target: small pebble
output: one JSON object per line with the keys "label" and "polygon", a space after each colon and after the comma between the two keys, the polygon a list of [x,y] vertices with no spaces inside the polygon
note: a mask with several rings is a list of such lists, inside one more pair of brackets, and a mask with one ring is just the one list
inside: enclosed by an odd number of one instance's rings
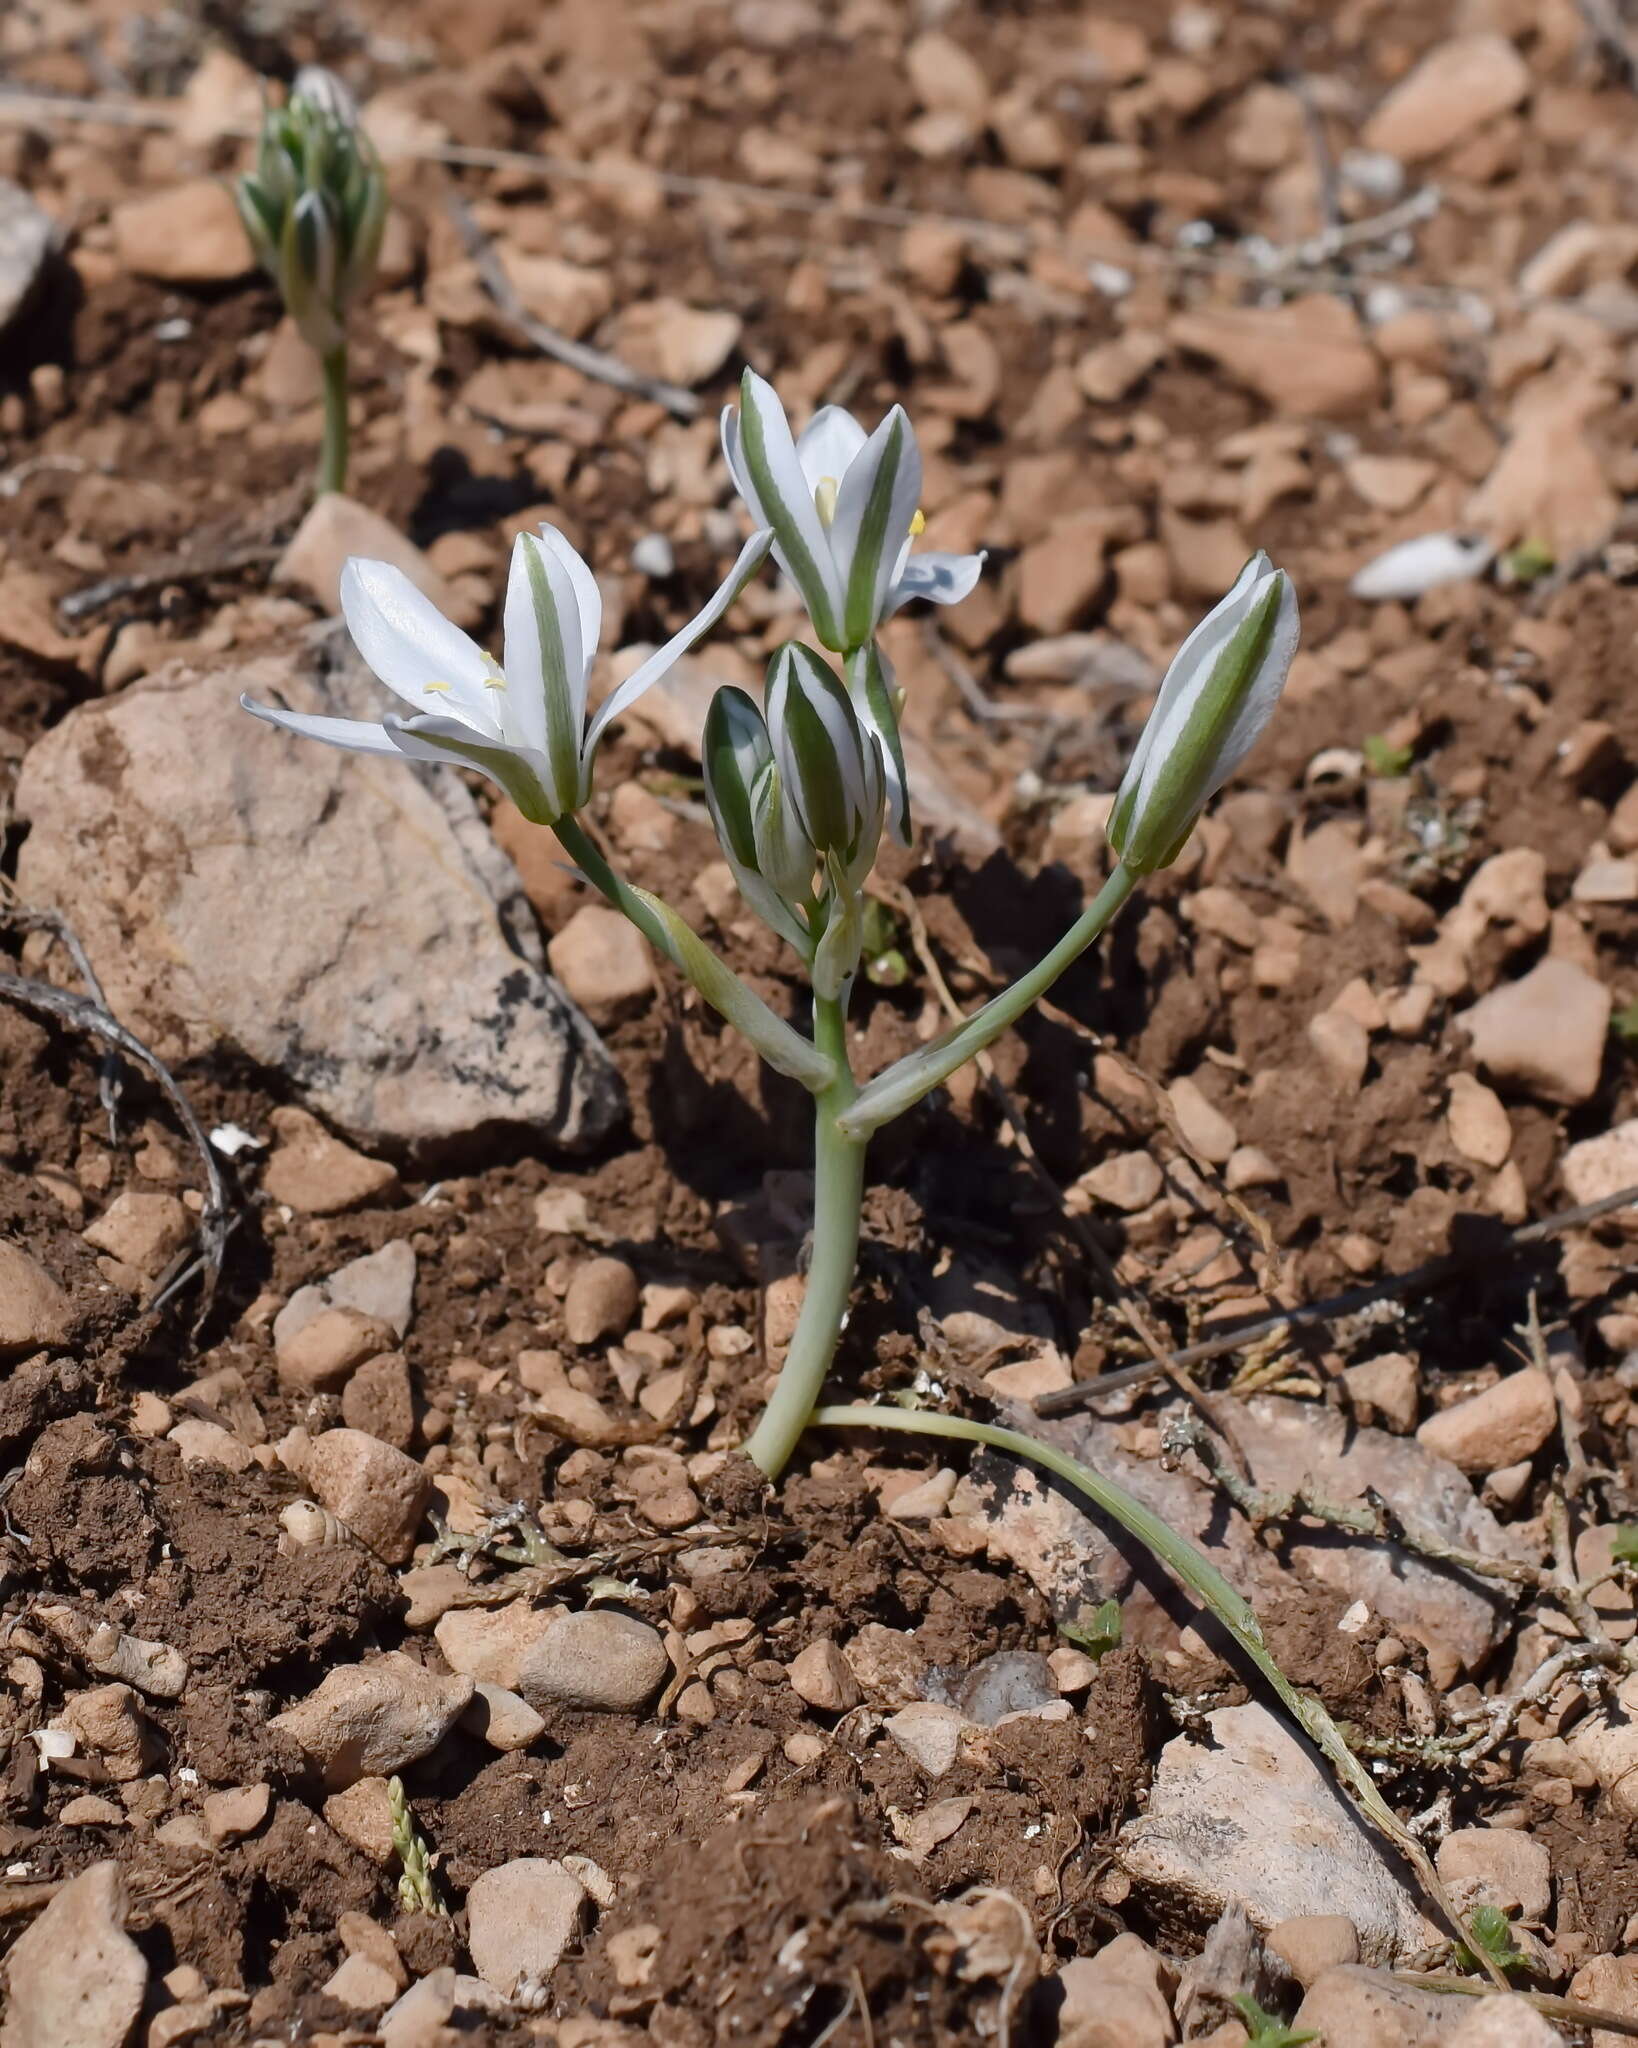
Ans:
{"label": "small pebble", "polygon": [[536,1710],[563,1707],[607,1713],[638,1713],[655,1697],[671,1666],[657,1630],[638,1619],[611,1608],[597,1608],[559,1616],[521,1656],[516,1690]]}

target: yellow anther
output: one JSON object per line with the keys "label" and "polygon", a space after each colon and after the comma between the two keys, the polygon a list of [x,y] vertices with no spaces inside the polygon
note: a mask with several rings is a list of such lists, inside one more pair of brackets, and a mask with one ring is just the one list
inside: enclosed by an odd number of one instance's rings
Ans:
{"label": "yellow anther", "polygon": [[911,521],[909,530],[912,538],[921,536],[926,526],[926,518],[924,512],[919,506],[914,513]]}
{"label": "yellow anther", "polygon": [[497,672],[484,678],[484,688],[495,690],[503,690],[506,686],[506,679],[502,673]]}
{"label": "yellow anther", "polygon": [[445,681],[430,681],[423,686],[424,692],[431,694],[446,694],[451,691],[452,685]]}
{"label": "yellow anther", "polygon": [[828,529],[835,517],[839,492],[839,485],[837,479],[827,476],[821,478],[814,492],[815,505],[822,525]]}

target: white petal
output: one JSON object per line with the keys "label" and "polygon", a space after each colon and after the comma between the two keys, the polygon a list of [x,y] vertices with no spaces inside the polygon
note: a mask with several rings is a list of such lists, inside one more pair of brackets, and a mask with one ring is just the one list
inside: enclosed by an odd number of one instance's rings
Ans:
{"label": "white petal", "polygon": [[844,591],[844,633],[850,645],[861,645],[877,627],[904,555],[922,489],[922,465],[914,431],[902,407],[894,406],[872,435],[843,475],[829,537]]}
{"label": "white petal", "polygon": [[741,455],[765,520],[777,535],[776,558],[801,591],[820,637],[832,645],[840,630],[841,588],[827,533],[796,451],[784,409],[772,386],[748,370],[743,380],[739,432]]}
{"label": "white petal", "polygon": [[386,563],[355,557],[347,561],[340,580],[340,603],[351,637],[368,666],[380,680],[419,712],[434,708],[460,717],[480,732],[498,732],[495,708],[484,682],[493,673],[479,647],[448,620],[402,571]]}
{"label": "white petal", "polygon": [[[1156,700],[1129,763],[1120,789],[1140,789],[1151,762],[1163,760],[1224,646],[1228,643],[1254,600],[1252,593],[1271,572],[1267,554],[1259,550],[1245,565],[1230,590],[1196,625],[1169,664]],[[1161,734],[1166,736],[1167,749],[1160,749]]]}
{"label": "white petal", "polygon": [[564,792],[555,786],[549,762],[535,750],[484,739],[458,719],[432,716],[404,720],[391,713],[385,720],[386,733],[398,752],[412,759],[475,769],[498,785],[527,816],[537,819],[553,819],[571,808],[577,795],[573,787]]}
{"label": "white petal", "polygon": [[840,486],[849,467],[866,444],[865,430],[853,415],[840,406],[828,405],[819,410],[796,442],[796,452],[811,496],[826,477]]}
{"label": "white petal", "polygon": [[[499,709],[505,738],[559,758],[565,772],[578,756],[582,731],[586,664],[581,645],[580,609],[575,587],[561,557],[533,535],[519,534],[514,542],[503,613],[506,689]],[[531,559],[542,569],[550,602],[548,617],[541,616],[530,571]]]}
{"label": "white petal", "polygon": [[925,551],[911,554],[898,573],[887,606],[888,615],[910,599],[920,599],[941,604],[953,604],[967,597],[978,582],[986,557],[983,551],[967,555],[936,551]]}
{"label": "white petal", "polygon": [[1299,608],[1292,579],[1286,574],[1268,648],[1247,697],[1220,749],[1210,789],[1213,794],[1235,772],[1267,725],[1280,698],[1297,648],[1300,630]]}
{"label": "white petal", "polygon": [[590,722],[583,748],[584,759],[589,761],[603,731],[715,625],[767,559],[772,539],[771,529],[761,528],[748,539],[729,574],[705,606],[683,628],[646,659],[606,699]]}
{"label": "white petal", "polygon": [[398,752],[383,725],[347,719],[296,713],[257,702],[246,695],[241,695],[241,707],[267,723],[338,748],[364,753],[386,755]]}
{"label": "white petal", "polygon": [[744,502],[756,526],[760,528],[768,523],[753,481],[745,464],[738,407],[726,406],[720,416],[720,437],[723,456],[736,490]]}
{"label": "white petal", "polygon": [[586,679],[600,644],[603,600],[595,574],[562,533],[544,522],[540,528],[540,537],[545,547],[563,563],[573,587],[579,615],[582,657],[578,704],[580,719],[584,718]]}

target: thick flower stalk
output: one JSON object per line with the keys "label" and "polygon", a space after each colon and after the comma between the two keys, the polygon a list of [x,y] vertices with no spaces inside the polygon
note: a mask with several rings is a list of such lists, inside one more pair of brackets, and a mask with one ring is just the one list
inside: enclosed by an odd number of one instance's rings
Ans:
{"label": "thick flower stalk", "polygon": [[288,313],[324,368],[325,432],[318,490],[342,490],[347,466],[347,329],[350,310],[374,280],[387,213],[387,188],[379,157],[359,125],[356,106],[344,85],[328,72],[313,66],[299,73],[286,104],[264,115],[255,169],[235,182],[234,197],[256,257],[278,286]]}

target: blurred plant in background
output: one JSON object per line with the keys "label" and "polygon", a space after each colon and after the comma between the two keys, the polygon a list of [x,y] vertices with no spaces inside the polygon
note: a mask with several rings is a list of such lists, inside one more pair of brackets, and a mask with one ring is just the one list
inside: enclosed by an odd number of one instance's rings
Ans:
{"label": "blurred plant in background", "polygon": [[291,319],[322,364],[325,420],[317,487],[319,492],[344,490],[348,463],[348,316],[374,279],[387,215],[386,179],[378,155],[359,124],[356,105],[346,87],[330,72],[311,66],[298,74],[285,105],[265,110],[255,169],[235,181],[234,197],[256,257],[277,285]]}

